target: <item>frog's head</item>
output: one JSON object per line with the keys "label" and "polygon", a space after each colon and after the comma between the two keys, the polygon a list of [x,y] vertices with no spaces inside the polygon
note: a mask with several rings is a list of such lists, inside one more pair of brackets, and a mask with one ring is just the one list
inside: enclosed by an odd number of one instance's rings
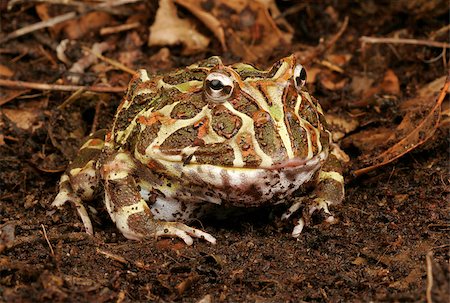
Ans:
{"label": "frog's head", "polygon": [[[321,107],[314,98],[310,96],[306,89],[306,72],[303,66],[297,63],[293,55],[280,60],[267,70],[260,70],[251,65],[240,63],[229,66],[224,65],[219,57],[213,57],[183,69],[165,75],[149,78],[144,70],[130,85],[130,89],[115,122],[116,140],[119,144],[130,144],[135,147],[135,156],[145,163],[152,162],[166,163],[170,162],[183,163],[183,165],[210,165],[225,168],[255,168],[272,169],[302,165],[322,152],[328,150],[329,133],[326,129]],[[125,125],[122,129],[117,125],[125,119],[121,115],[139,127]]]}

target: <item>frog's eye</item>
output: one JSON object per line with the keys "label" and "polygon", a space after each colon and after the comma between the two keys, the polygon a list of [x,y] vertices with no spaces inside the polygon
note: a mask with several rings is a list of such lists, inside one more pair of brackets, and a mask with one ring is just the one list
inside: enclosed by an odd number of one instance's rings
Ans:
{"label": "frog's eye", "polygon": [[204,83],[205,91],[207,96],[214,101],[219,102],[225,102],[232,94],[234,86],[233,80],[228,76],[222,73],[216,72],[211,72],[206,78]]}
{"label": "frog's eye", "polygon": [[300,64],[299,64],[295,67],[293,77],[295,85],[298,91],[299,90],[306,84],[306,77],[307,79],[306,69]]}

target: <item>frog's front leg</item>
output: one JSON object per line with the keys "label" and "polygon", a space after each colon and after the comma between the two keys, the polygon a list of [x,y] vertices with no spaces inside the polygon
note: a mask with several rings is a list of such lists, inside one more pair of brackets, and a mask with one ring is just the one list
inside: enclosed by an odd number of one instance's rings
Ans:
{"label": "frog's front leg", "polygon": [[60,177],[59,191],[52,204],[52,206],[60,207],[69,202],[75,205],[77,211],[83,222],[87,233],[93,234],[93,227],[87,211],[82,201],[91,201],[99,190],[99,179],[97,174],[96,165],[98,159],[104,146],[105,130],[100,130],[88,137],[88,138],[79,150],[77,155],[73,162],[70,163],[64,174]]}
{"label": "frog's front leg", "polygon": [[[157,177],[147,167],[136,161],[126,152],[118,152],[109,156],[100,169],[100,173],[104,181],[105,191],[105,203],[111,218],[125,237],[129,239],[139,240],[147,238],[163,236],[175,236],[181,238],[186,244],[191,245],[193,241],[192,237],[202,238],[214,244],[216,240],[213,236],[198,229],[192,228],[180,222],[168,222],[155,219],[147,203],[141,195],[137,180],[135,179],[139,176],[147,177],[146,183],[151,184],[155,182],[160,182]],[[154,202],[158,199],[164,199],[163,193],[151,188],[147,188],[150,192],[150,200]]]}
{"label": "frog's front leg", "polygon": [[282,218],[286,219],[303,205],[305,205],[302,216],[292,231],[292,236],[296,238],[299,237],[305,224],[313,213],[317,211],[323,210],[327,217],[325,221],[332,222],[334,218],[329,210],[329,206],[341,203],[344,197],[344,182],[341,163],[338,159],[337,150],[333,149],[328,158],[318,173],[317,184],[309,197],[301,197],[290,207],[288,211],[283,214]]}

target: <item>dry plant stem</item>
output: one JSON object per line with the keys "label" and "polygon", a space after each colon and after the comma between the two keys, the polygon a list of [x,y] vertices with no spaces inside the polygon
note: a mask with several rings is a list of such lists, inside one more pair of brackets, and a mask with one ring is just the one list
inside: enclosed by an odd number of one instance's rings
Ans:
{"label": "dry plant stem", "polygon": [[138,28],[142,25],[138,22],[132,22],[134,23],[130,23],[117,26],[110,27],[106,27],[101,29],[100,32],[101,35],[107,35],[121,32],[130,30],[136,28]]}
{"label": "dry plant stem", "polygon": [[44,237],[50,249],[52,257],[53,255],[54,257],[54,251],[50,242],[47,236],[46,230],[44,225],[42,223],[41,226],[43,231]]}
{"label": "dry plant stem", "polygon": [[342,35],[348,26],[349,18],[350,17],[346,16],[341,27],[337,33],[325,44],[325,50],[329,50],[339,39]]}
{"label": "dry plant stem", "polygon": [[103,102],[101,98],[97,103],[95,109],[95,113],[91,129],[91,133],[95,133],[95,132],[97,129],[98,125],[98,121],[101,110],[101,106],[103,105]]}
{"label": "dry plant stem", "polygon": [[431,251],[427,253],[426,258],[426,264],[427,280],[426,295],[427,303],[431,303],[433,302],[432,297],[432,293],[431,295],[433,284],[433,278],[432,267],[432,263],[431,256],[432,258],[432,253]]}
{"label": "dry plant stem", "polygon": [[0,39],[0,44],[10,40],[30,33],[44,28],[51,27],[55,25],[77,17],[78,16],[76,12],[70,12],[65,14],[54,17],[44,21],[38,22],[34,24],[26,26],[11,33]]}
{"label": "dry plant stem", "polygon": [[95,56],[101,60],[104,61],[117,68],[132,75],[136,75],[136,71],[129,68],[122,64],[121,63],[97,53],[88,48],[84,47],[83,46],[83,50],[87,51]]}
{"label": "dry plant stem", "polygon": [[396,38],[388,38],[372,37],[364,36],[360,38],[361,43],[382,44],[401,44],[422,45],[431,47],[444,48],[450,48],[450,44],[448,43],[429,40],[414,39]]}
{"label": "dry plant stem", "polygon": [[311,52],[311,55],[305,58],[304,57],[304,62],[309,62],[313,61],[332,48],[332,47],[339,39],[347,28],[349,20],[348,16],[346,16],[338,32],[326,42],[322,43],[315,47],[313,52]]}
{"label": "dry plant stem", "polygon": [[67,85],[49,84],[32,82],[16,81],[4,79],[0,79],[0,86],[14,88],[24,89],[24,88],[41,90],[60,91],[76,91],[82,89],[83,91],[104,92],[118,93],[122,93],[128,88],[124,87],[117,87],[95,86],[89,86]]}
{"label": "dry plant stem", "polygon": [[112,259],[120,263],[124,264],[128,264],[128,262],[125,258],[121,256],[104,250],[97,248],[96,251],[101,254],[110,259]]}

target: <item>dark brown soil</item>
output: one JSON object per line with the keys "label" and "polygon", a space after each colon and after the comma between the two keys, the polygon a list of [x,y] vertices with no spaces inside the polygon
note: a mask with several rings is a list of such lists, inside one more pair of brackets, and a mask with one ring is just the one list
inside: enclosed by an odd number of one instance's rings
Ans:
{"label": "dark brown soil", "polygon": [[[55,210],[50,205],[56,194],[58,180],[80,141],[93,128],[107,127],[121,98],[120,92],[85,96],[60,110],[56,108],[70,96],[70,92],[30,90],[5,103],[0,110],[13,110],[13,116],[2,113],[0,126],[0,302],[201,302],[276,302],[427,302],[449,302],[449,158],[448,123],[443,114],[441,123],[430,140],[397,160],[359,177],[353,177],[352,172],[363,165],[360,160],[381,153],[375,147],[365,150],[352,141],[352,134],[380,127],[394,131],[402,119],[401,104],[416,96],[419,89],[428,83],[447,74],[449,54],[441,48],[424,45],[384,44],[368,45],[362,50],[360,36],[394,37],[396,32],[400,37],[449,42],[449,33],[432,35],[449,23],[447,1],[410,1],[308,1],[300,6],[293,2],[279,1],[279,7],[296,31],[292,43],[259,62],[263,66],[269,66],[274,59],[318,45],[321,38],[329,40],[340,28],[345,17],[349,20],[348,27],[333,45],[332,54],[352,55],[339,79],[348,79],[343,88],[329,89],[319,75],[311,89],[328,112],[355,115],[356,108],[359,127],[346,136],[342,146],[351,159],[346,168],[346,198],[342,205],[332,208],[337,223],[328,226],[315,217],[297,241],[290,236],[292,222],[280,221],[281,210],[258,212],[219,222],[203,222],[204,230],[218,238],[214,246],[198,239],[189,247],[177,239],[140,242],[127,240],[119,233],[101,208],[94,224],[95,236],[86,235],[74,208]],[[54,45],[64,38],[64,34],[52,33],[45,29],[0,44],[0,64],[15,72],[10,80],[50,83],[67,76],[67,67],[57,60]],[[213,40],[208,50],[194,56],[183,56],[178,48],[171,48],[170,63],[159,63],[150,59],[160,48],[139,46],[140,57],[132,68],[151,66],[153,70],[182,66],[214,54],[223,55],[227,62],[238,61],[237,57],[222,53],[219,42]],[[9,11],[5,8],[8,1],[1,1],[1,34],[9,33],[26,25],[40,21],[32,1],[20,3]],[[377,91],[372,97],[357,95],[349,88],[354,79],[366,75],[380,84],[388,68],[399,78],[399,93]],[[142,28],[134,31],[145,41],[158,4],[126,4],[127,9],[145,16],[141,18]],[[115,34],[117,46],[104,54],[115,59],[131,42],[122,34]],[[111,86],[125,86],[130,76],[121,71],[107,71]],[[76,43],[90,47],[104,38],[94,30]],[[100,71],[89,70],[83,77],[81,85],[94,85]],[[25,129],[18,127],[17,122],[30,110],[34,118]],[[323,52],[312,59],[319,69],[326,69],[317,62],[325,58]],[[54,6],[53,16],[67,12],[60,6]],[[11,89],[3,86],[0,94],[4,101]],[[114,14],[115,26],[126,19]],[[102,101],[99,112],[95,108]]]}

